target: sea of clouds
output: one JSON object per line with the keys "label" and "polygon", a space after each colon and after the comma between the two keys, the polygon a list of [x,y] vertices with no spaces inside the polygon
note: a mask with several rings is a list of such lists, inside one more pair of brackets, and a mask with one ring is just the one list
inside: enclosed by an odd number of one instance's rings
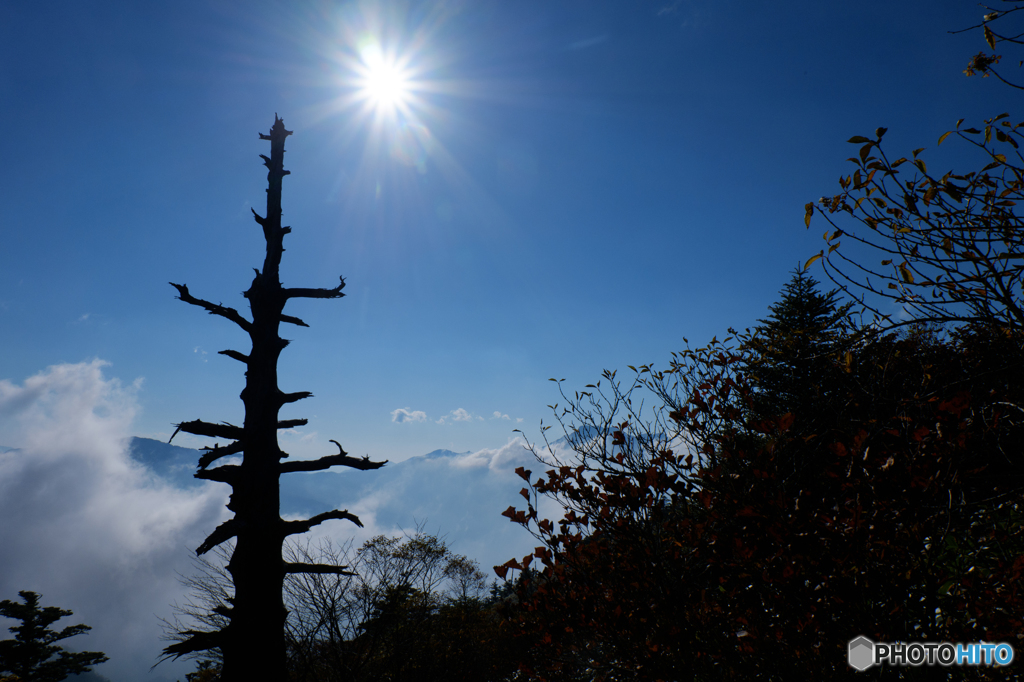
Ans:
{"label": "sea of clouds", "polygon": [[[0,599],[16,599],[19,589],[43,594],[42,603],[73,610],[75,615],[56,626],[85,623],[94,628],[89,634],[65,641],[68,649],[104,651],[111,659],[94,670],[115,682],[134,680],[179,681],[195,665],[186,661],[163,663],[150,671],[165,643],[159,619],[173,617],[171,604],[185,599],[178,575],[193,573],[192,552],[215,526],[227,518],[227,485],[180,480],[132,458],[130,448],[139,382],[128,385],[104,375],[105,362],[97,361],[52,366],[19,384],[0,379],[0,445],[16,448],[0,452]],[[310,540],[329,536],[336,545],[351,541],[357,546],[377,534],[397,535],[421,530],[442,535],[453,550],[478,561],[491,578],[491,567],[527,553],[537,544],[534,538],[499,514],[511,504],[522,508],[525,502],[518,493],[524,482],[512,471],[519,465],[538,469],[535,459],[518,438],[500,447],[465,453],[438,452],[389,465],[376,472],[345,471],[285,476],[282,492],[284,516],[297,519],[333,508],[346,508],[360,517],[365,528],[334,520],[315,528]],[[0,618],[0,639],[14,622]],[[553,518],[556,509],[541,509]]]}

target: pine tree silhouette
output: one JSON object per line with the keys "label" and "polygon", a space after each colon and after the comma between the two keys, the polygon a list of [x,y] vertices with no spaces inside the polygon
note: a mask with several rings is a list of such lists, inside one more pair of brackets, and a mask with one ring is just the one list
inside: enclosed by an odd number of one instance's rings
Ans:
{"label": "pine tree silhouette", "polygon": [[54,643],[87,632],[92,628],[82,624],[66,627],[57,633],[49,628],[52,624],[63,617],[73,615],[73,611],[52,607],[39,607],[40,594],[29,591],[19,591],[24,604],[6,600],[0,601],[0,615],[21,621],[21,625],[11,627],[10,631],[16,635],[14,639],[0,641],[0,673],[11,673],[18,682],[59,682],[71,675],[90,671],[91,667],[109,660],[102,652],[84,652],[70,653]]}

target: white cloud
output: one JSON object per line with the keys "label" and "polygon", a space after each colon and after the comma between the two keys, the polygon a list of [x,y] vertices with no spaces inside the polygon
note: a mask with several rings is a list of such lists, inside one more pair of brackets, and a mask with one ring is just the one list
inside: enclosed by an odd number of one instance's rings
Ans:
{"label": "white cloud", "polygon": [[486,448],[468,454],[460,455],[452,459],[451,463],[454,468],[469,468],[486,467],[494,471],[503,470],[511,472],[516,466],[525,466],[536,463],[536,459],[528,449],[526,449],[524,440],[520,438],[514,438],[500,448]]}
{"label": "white cloud", "polygon": [[[330,537],[337,545],[351,539],[356,546],[377,534],[398,535],[422,524],[425,532],[441,534],[455,551],[478,561],[489,578],[494,578],[491,568],[513,557],[520,558],[537,544],[536,539],[521,527],[500,515],[510,504],[522,508],[524,501],[518,494],[524,483],[513,471],[518,465],[537,471],[541,467],[519,437],[500,447],[469,453],[431,458],[416,457],[369,472],[347,470],[318,479],[316,474],[296,481],[295,499],[314,500],[318,512],[333,507],[348,510],[359,517],[365,527],[359,528],[344,522],[320,525],[310,534],[314,544],[319,537]],[[561,517],[561,509],[547,498],[541,500],[541,515],[554,521]]]}
{"label": "white cloud", "polygon": [[391,412],[392,422],[398,423],[413,422],[423,422],[427,419],[425,412],[421,411],[410,411],[409,408],[400,408]]}
{"label": "white cloud", "polygon": [[503,414],[499,411],[494,411],[492,415],[492,419],[497,419],[510,420],[509,415]]}
{"label": "white cloud", "polygon": [[87,637],[68,641],[70,646],[105,652],[112,660],[95,668],[97,673],[114,679],[177,680],[193,667],[191,663],[165,664],[148,674],[163,644],[157,615],[171,616],[170,603],[184,596],[174,571],[189,572],[191,550],[226,516],[227,487],[209,483],[190,491],[174,488],[128,457],[125,445],[137,406],[136,395],[140,380],[128,386],[103,376],[104,361],[55,365],[27,379],[20,385],[0,379],[0,444],[20,448],[0,455],[0,587],[0,598],[16,599],[19,589],[40,592],[43,603],[73,610],[74,615],[60,624],[86,623],[94,628]]}
{"label": "white cloud", "polygon": [[[104,376],[104,362],[54,366],[18,384],[0,379],[0,444],[21,448],[0,455],[0,598],[15,598],[19,589],[42,593],[44,603],[74,610],[74,616],[61,624],[86,623],[94,628],[81,642],[70,640],[70,646],[106,652],[112,659],[95,670],[113,680],[145,679],[151,682],[180,681],[193,666],[190,662],[164,663],[148,673],[164,644],[156,616],[171,617],[170,603],[185,600],[174,571],[190,574],[192,551],[226,515],[227,486],[210,483],[188,491],[175,488],[127,456],[124,446],[137,408],[139,381],[127,386]],[[306,517],[333,508],[348,509],[360,517],[366,528],[339,521],[318,526],[310,539],[328,535],[340,543],[352,539],[357,546],[377,533],[398,534],[424,524],[424,531],[443,534],[454,550],[477,560],[490,577],[491,567],[527,553],[537,543],[529,533],[500,514],[508,505],[522,506],[522,480],[512,472],[517,465],[538,471],[541,467],[518,437],[502,446],[466,454],[414,459],[366,472],[350,470],[285,478],[296,501],[287,511]],[[426,414],[406,408],[391,413],[395,421],[426,421]],[[542,499],[541,515],[556,521],[561,512],[551,501]],[[441,419],[445,421],[474,419],[461,407]]]}
{"label": "white cloud", "polygon": [[523,418],[516,418],[516,423],[521,423],[523,422]]}

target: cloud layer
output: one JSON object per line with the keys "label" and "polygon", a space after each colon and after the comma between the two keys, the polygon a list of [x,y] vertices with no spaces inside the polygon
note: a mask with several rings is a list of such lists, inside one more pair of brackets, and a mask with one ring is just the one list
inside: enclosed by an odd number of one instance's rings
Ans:
{"label": "cloud layer", "polygon": [[[153,442],[155,459],[128,453],[128,445],[140,381],[127,386],[105,375],[105,362],[54,365],[19,384],[0,379],[0,445],[18,448],[0,453],[0,598],[16,599],[19,589],[42,593],[44,604],[72,609],[75,616],[59,624],[87,623],[93,632],[67,642],[68,648],[104,651],[112,659],[95,670],[113,680],[145,679],[154,682],[180,681],[193,666],[191,662],[165,663],[149,673],[164,645],[158,617],[172,617],[171,603],[185,601],[176,573],[190,574],[193,550],[226,516],[227,486],[194,481],[190,466],[169,464],[194,461],[187,449],[175,448],[171,460],[157,451],[168,446]],[[517,466],[538,467],[522,441],[514,438],[501,447],[461,453],[440,450],[369,472],[349,470],[287,475],[282,482],[283,513],[292,519],[336,508],[348,509],[363,519],[364,529],[340,521],[320,525],[310,539],[328,536],[338,545],[350,540],[357,545],[377,534],[395,535],[417,529],[442,535],[455,551],[478,561],[484,571],[528,552],[537,542],[525,531],[499,515],[506,507],[524,503],[518,492],[523,483],[513,471]],[[426,421],[425,413],[404,408],[391,413],[395,422]],[[450,420],[462,422],[481,419],[460,408],[449,413]],[[0,621],[0,638],[11,623]],[[541,508],[552,519],[557,510]]]}
{"label": "cloud layer", "polygon": [[[336,544],[351,539],[357,544],[377,534],[395,535],[414,530],[422,524],[424,532],[441,534],[455,551],[479,562],[482,569],[492,579],[491,567],[527,553],[538,543],[530,534],[500,515],[510,504],[521,508],[525,503],[519,493],[524,483],[513,471],[518,466],[536,469],[541,467],[520,438],[516,438],[499,447],[464,453],[437,451],[369,472],[345,470],[284,477],[282,485],[282,504],[297,516],[307,516],[332,508],[347,509],[357,515],[366,527],[359,529],[349,524],[325,524],[316,529],[315,536],[330,536]],[[543,499],[539,512],[553,520],[560,518],[559,509]]]}
{"label": "cloud layer", "polygon": [[66,641],[67,648],[105,651],[112,659],[94,670],[112,679],[180,680],[192,664],[162,665],[152,674],[147,674],[163,645],[157,616],[170,616],[170,603],[183,597],[174,570],[189,571],[189,548],[194,548],[224,516],[225,490],[209,484],[186,491],[168,485],[129,458],[124,447],[137,406],[135,396],[139,383],[128,386],[103,376],[104,362],[55,365],[18,384],[0,380],[0,444],[19,448],[0,455],[0,598],[16,599],[19,589],[42,593],[42,604],[71,609],[75,614],[57,626],[85,623],[94,628],[89,634]]}

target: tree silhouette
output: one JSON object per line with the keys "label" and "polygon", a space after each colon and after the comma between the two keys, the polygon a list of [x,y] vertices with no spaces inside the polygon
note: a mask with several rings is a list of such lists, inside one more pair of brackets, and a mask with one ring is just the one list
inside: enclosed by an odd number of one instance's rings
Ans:
{"label": "tree silhouette", "polygon": [[[484,598],[486,580],[475,561],[452,551],[442,538],[419,531],[405,537],[376,536],[354,550],[349,542],[339,548],[328,539],[285,544],[287,560],[349,565],[350,574],[306,574],[286,576],[284,591],[287,617],[288,675],[290,682],[356,682],[382,680],[428,682],[432,680],[480,682],[505,679],[516,669],[521,647],[508,624],[499,619],[497,603],[510,597],[511,591]],[[231,556],[228,542],[195,561],[199,572],[182,580],[190,595],[183,606],[176,605],[174,622],[164,621],[168,638],[179,642],[187,638],[180,615],[207,631],[221,630],[225,619],[216,612],[230,592],[230,577],[224,566]],[[189,682],[217,679],[221,662],[208,654]]]}
{"label": "tree silhouette", "polygon": [[[963,127],[963,118],[937,139],[938,146],[948,138],[976,156],[978,166],[965,171],[929,172],[921,147],[895,160],[883,150],[884,127],[877,128],[873,139],[858,134],[847,141],[860,147],[856,156],[849,159],[856,169],[839,180],[841,192],[805,204],[805,223],[808,228],[816,211],[831,227],[823,236],[827,246],[808,260],[807,265],[819,260],[828,277],[847,295],[893,327],[921,321],[960,324],[977,324],[1024,330],[1024,228],[1018,206],[1024,194],[1024,157],[1019,150],[1024,139],[1024,122],[1014,123],[1008,112],[986,119],[983,126]],[[1006,1],[1006,8],[987,12],[981,24],[964,30],[982,29],[988,47],[1019,48],[1022,34],[1013,23],[1023,17],[1024,3]],[[995,70],[1001,55],[980,53],[971,59],[965,74],[992,75],[1014,88],[1022,88]],[[862,254],[871,254],[881,260],[867,260]],[[992,31],[994,22],[1001,32]]]}
{"label": "tree silhouette", "polygon": [[0,601],[0,615],[21,621],[21,625],[11,627],[10,631],[15,634],[15,639],[0,641],[0,673],[10,672],[18,682],[58,682],[65,679],[70,675],[88,672],[92,666],[107,661],[108,657],[101,652],[84,652],[70,653],[54,643],[87,632],[92,628],[82,624],[67,627],[57,632],[50,629],[51,625],[61,618],[72,615],[72,611],[53,607],[39,607],[40,594],[29,591],[19,591],[24,604],[6,600]]}
{"label": "tree silhouette", "polygon": [[[529,680],[723,680],[854,679],[859,673],[846,665],[845,646],[855,631],[878,641],[1009,641],[1024,625],[1024,532],[1020,517],[1024,496],[1024,432],[1020,336],[985,327],[934,334],[926,327],[857,341],[834,360],[846,380],[823,392],[810,417],[759,411],[748,369],[745,334],[677,355],[668,371],[638,366],[633,386],[621,385],[609,371],[603,383],[563,396],[567,404],[557,416],[568,436],[566,446],[535,448],[542,474],[520,467],[526,509],[508,508],[502,515],[532,531],[541,546],[494,569],[502,579],[512,570],[536,572],[516,586],[521,605],[509,613],[529,647],[521,665]],[[949,679],[1004,679],[1007,672],[964,667]],[[560,520],[542,518],[542,496],[563,508]],[[928,670],[893,670],[893,679],[921,679]]]}
{"label": "tree silhouette", "polygon": [[[780,300],[769,307],[770,315],[759,322],[752,335],[742,341],[742,358],[738,367],[750,385],[747,420],[773,420],[789,414],[797,422],[796,427],[806,433],[817,433],[829,428],[841,415],[849,383],[855,379],[851,372],[854,353],[872,337],[874,331],[857,327],[848,315],[853,303],[840,303],[838,290],[820,293],[817,281],[802,269],[798,269],[780,293]],[[786,471],[779,476],[787,488],[800,489],[818,474],[812,465],[823,453],[811,450],[791,453],[797,458],[782,465]],[[757,434],[754,440],[763,441],[765,436]]]}
{"label": "tree silhouette", "polygon": [[743,366],[756,392],[755,405],[767,418],[790,412],[806,416],[822,401],[829,387],[827,379],[837,371],[837,362],[849,348],[855,331],[848,316],[852,303],[841,304],[837,289],[824,294],[818,291],[818,282],[805,271],[801,269],[796,271],[782,290],[780,300],[769,307],[770,315],[759,322],[754,335],[745,345],[751,351]]}
{"label": "tree silhouette", "polygon": [[[235,516],[216,528],[196,550],[199,555],[234,537],[236,546],[227,567],[234,585],[234,596],[220,612],[229,622],[217,632],[190,632],[188,639],[165,648],[164,655],[173,657],[218,647],[223,657],[221,679],[227,682],[262,679],[281,680],[286,678],[285,608],[281,594],[286,573],[345,573],[344,566],[285,561],[281,550],[286,537],[304,532],[327,520],[346,519],[360,525],[359,518],[345,510],[328,511],[300,521],[284,521],[280,515],[280,477],[281,473],[319,471],[339,464],[362,470],[378,469],[385,463],[350,457],[335,440],[339,453],[310,461],[282,462],[288,455],[279,448],[276,431],[306,424],[306,419],[279,420],[281,406],[312,396],[309,392],[284,393],[278,388],[277,360],[288,342],[278,335],[281,322],[307,327],[305,321],[283,313],[286,303],[293,298],[333,299],[343,297],[344,277],[334,289],[282,287],[279,276],[284,237],[292,228],[281,225],[282,179],[290,172],[283,169],[284,141],[289,134],[278,116],[268,135],[260,134],[260,139],[271,141],[271,157],[261,155],[268,170],[267,209],[265,218],[253,212],[256,222],[261,225],[267,246],[262,273],[259,269],[245,295],[253,318],[248,321],[234,309],[193,297],[185,284],[172,284],[179,292],[179,299],[235,323],[250,336],[252,347],[248,355],[229,349],[219,353],[246,364],[246,385],[240,396],[246,409],[243,427],[197,420],[179,423],[176,431],[233,441],[224,447],[212,446],[200,459],[196,478],[228,483],[233,488],[228,507]],[[242,463],[209,467],[225,456],[242,454]]]}

